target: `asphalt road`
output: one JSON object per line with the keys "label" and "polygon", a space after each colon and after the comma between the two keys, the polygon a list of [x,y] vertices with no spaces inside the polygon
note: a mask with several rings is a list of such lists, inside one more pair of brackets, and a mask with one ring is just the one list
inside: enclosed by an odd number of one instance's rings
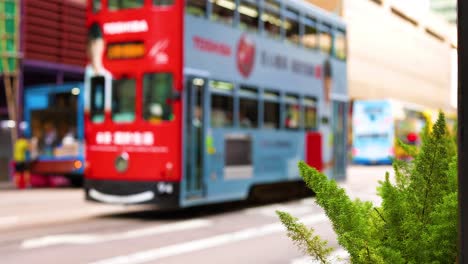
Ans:
{"label": "asphalt road", "polygon": [[[316,263],[311,259],[303,256],[288,238],[275,213],[276,209],[291,213],[315,229],[317,234],[330,241],[330,245],[336,248],[334,255],[339,256],[347,256],[345,252],[337,245],[334,233],[329,222],[320,207],[315,204],[314,198],[310,198],[271,204],[230,203],[190,209],[178,212],[159,212],[136,207],[121,207],[84,203],[82,191],[75,189],[44,189],[20,191],[1,191],[0,196],[0,263],[91,263],[98,264],[139,263],[162,263],[166,264],[187,263],[217,264],[222,263],[289,263],[293,264]],[[348,169],[348,180],[341,184],[352,197],[379,202],[375,190],[378,180],[382,180],[386,171],[391,171],[391,167],[371,167],[353,166]]]}

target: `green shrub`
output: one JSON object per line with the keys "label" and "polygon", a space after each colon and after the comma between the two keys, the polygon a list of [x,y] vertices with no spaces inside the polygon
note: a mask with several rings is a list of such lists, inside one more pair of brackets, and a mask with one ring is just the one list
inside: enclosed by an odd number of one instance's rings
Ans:
{"label": "green shrub", "polygon": [[[391,183],[388,172],[384,181],[379,182],[378,195],[383,199],[380,207],[358,199],[352,201],[343,188],[340,188],[334,180],[329,180],[326,176],[302,162],[299,163],[300,172],[308,187],[316,193],[316,203],[322,207],[330,220],[337,235],[338,242],[349,254],[351,263],[415,263],[455,263],[457,252],[457,167],[456,147],[454,137],[448,134],[444,116],[441,112],[432,130],[425,128],[422,134],[422,145],[417,149],[399,142],[414,159],[410,161],[394,160],[395,181]],[[308,228],[286,212],[276,212],[285,226],[289,237],[307,254],[324,263],[332,263],[328,259],[332,249]]]}

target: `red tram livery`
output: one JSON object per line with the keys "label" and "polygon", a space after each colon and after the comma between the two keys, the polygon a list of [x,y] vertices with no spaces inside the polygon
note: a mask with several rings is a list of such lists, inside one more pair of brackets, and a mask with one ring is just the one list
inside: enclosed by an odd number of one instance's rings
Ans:
{"label": "red tram livery", "polygon": [[86,141],[85,186],[87,199],[101,202],[123,204],[152,203],[161,208],[177,208],[215,202],[245,199],[255,186],[281,182],[299,182],[297,161],[304,160],[337,179],[345,177],[346,157],[345,153],[347,113],[346,52],[346,28],[341,20],[308,4],[293,0],[239,0],[186,0],[88,0],[87,20],[89,61],[85,73],[85,137]]}

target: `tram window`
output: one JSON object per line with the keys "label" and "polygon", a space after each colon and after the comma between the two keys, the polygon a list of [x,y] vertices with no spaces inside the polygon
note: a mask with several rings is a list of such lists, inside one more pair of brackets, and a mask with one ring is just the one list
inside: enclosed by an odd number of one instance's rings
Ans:
{"label": "tram window", "polygon": [[299,15],[297,11],[288,8],[286,12],[287,16],[283,24],[286,34],[286,39],[291,42],[297,44],[299,43],[300,34],[299,27],[298,18],[299,20]]}
{"label": "tram window", "polygon": [[265,32],[271,37],[276,38],[280,38],[280,28],[281,20],[278,14],[272,13],[265,11],[262,16],[262,18],[264,25]]}
{"label": "tram window", "polygon": [[173,78],[172,74],[168,73],[149,73],[144,75],[143,84],[143,118],[148,121],[152,123],[157,123],[163,120],[167,121],[173,119],[172,105],[168,101],[171,97],[173,86]]}
{"label": "tram window", "polygon": [[240,27],[247,30],[254,31],[254,32],[258,31],[259,15],[258,7],[257,4],[255,4],[248,2],[244,0],[241,0],[240,5],[238,9],[240,16]]}
{"label": "tram window", "polygon": [[264,101],[264,122],[263,127],[268,128],[278,129],[280,124],[280,106],[278,102],[270,102],[266,101],[265,103]]}
{"label": "tram window", "polygon": [[105,78],[102,76],[99,76],[91,78],[91,86],[90,103],[91,101],[90,108],[90,118],[93,123],[102,123],[104,120],[105,98]]}
{"label": "tram window", "polygon": [[255,96],[255,98],[258,94],[258,92],[257,88],[249,86],[241,86],[239,92],[239,94],[244,95],[251,96]]}
{"label": "tram window", "polygon": [[212,10],[211,19],[214,21],[220,22],[225,24],[232,25],[234,17],[234,11],[236,8],[236,4],[234,0],[214,0],[212,4]]}
{"label": "tram window", "polygon": [[287,95],[286,98],[287,101],[286,106],[286,111],[285,122],[284,124],[286,129],[298,129],[301,125],[301,111],[300,109],[298,97],[296,96]]}
{"label": "tram window", "polygon": [[94,13],[96,13],[100,11],[101,9],[101,0],[93,0],[92,3],[92,9]]}
{"label": "tram window", "polygon": [[346,60],[347,50],[346,36],[344,31],[343,31],[340,30],[335,33],[334,44],[334,53],[335,57],[341,60]]}
{"label": "tram window", "polygon": [[213,94],[211,100],[211,127],[232,127],[233,109],[233,98],[230,96],[217,94]]}
{"label": "tram window", "polygon": [[209,83],[209,87],[213,89],[214,90],[222,92],[232,92],[234,88],[234,84],[229,82],[214,80],[210,80]]}
{"label": "tram window", "polygon": [[130,9],[143,7],[144,3],[144,0],[108,0],[108,9],[114,11],[114,10],[125,9]]}
{"label": "tram window", "polygon": [[239,121],[240,127],[245,128],[257,128],[258,126],[258,101],[254,99],[246,98],[240,98],[239,103]]}
{"label": "tram window", "polygon": [[124,79],[114,80],[112,84],[112,120],[117,123],[131,122],[135,120],[135,107],[136,83],[135,79],[123,78]]}
{"label": "tram window", "polygon": [[280,5],[278,1],[276,0],[264,0],[264,4],[265,8],[272,10],[275,10],[279,12],[280,9]]}
{"label": "tram window", "polygon": [[206,9],[207,1],[203,0],[187,0],[186,2],[185,11],[189,14],[194,16],[205,17],[207,8]]}
{"label": "tram window", "polygon": [[153,0],[153,5],[158,6],[168,6],[173,4],[174,2],[174,0]]}
{"label": "tram window", "polygon": [[312,49],[316,49],[318,46],[318,35],[317,28],[312,25],[316,25],[314,20],[310,18],[306,18],[307,23],[304,24],[304,34],[302,37],[302,43],[304,47]]}
{"label": "tram window", "polygon": [[305,129],[310,130],[317,130],[317,114],[316,99],[312,98],[305,98],[304,103],[305,125]]}
{"label": "tram window", "polygon": [[332,48],[332,37],[330,32],[331,30],[329,26],[323,26],[326,28],[320,32],[320,36],[319,40],[320,50],[328,54],[331,54]]}

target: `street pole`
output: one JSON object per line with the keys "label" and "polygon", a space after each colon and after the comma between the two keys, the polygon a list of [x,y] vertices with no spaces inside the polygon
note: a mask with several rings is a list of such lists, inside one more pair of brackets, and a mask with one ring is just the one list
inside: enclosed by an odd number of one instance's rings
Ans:
{"label": "street pole", "polygon": [[468,129],[463,126],[468,123],[468,94],[466,93],[468,85],[468,5],[465,0],[458,0],[458,20],[457,24],[458,30],[458,203],[459,212],[458,235],[458,263],[464,264],[468,262],[468,234],[467,230],[468,222],[468,166],[463,166],[468,164]]}

